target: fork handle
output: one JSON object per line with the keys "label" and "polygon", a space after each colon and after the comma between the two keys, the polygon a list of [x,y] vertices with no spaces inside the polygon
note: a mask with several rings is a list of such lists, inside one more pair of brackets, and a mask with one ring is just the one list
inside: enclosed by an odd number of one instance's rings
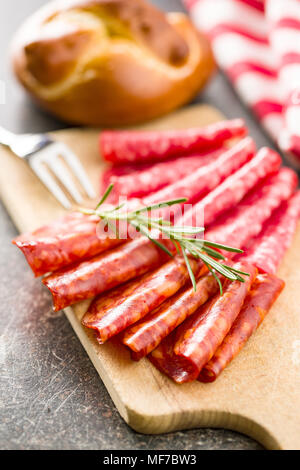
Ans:
{"label": "fork handle", "polygon": [[7,146],[10,146],[15,138],[17,136],[11,132],[0,126],[0,144]]}

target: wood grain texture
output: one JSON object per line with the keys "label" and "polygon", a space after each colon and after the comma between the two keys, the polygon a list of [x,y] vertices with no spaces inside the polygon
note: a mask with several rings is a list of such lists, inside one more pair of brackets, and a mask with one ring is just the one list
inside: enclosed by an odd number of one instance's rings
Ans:
{"label": "wood grain texture", "polygon": [[[154,434],[196,427],[224,427],[242,432],[261,442],[268,449],[300,449],[300,305],[299,301],[300,271],[300,226],[293,243],[280,268],[279,274],[287,283],[285,290],[262,325],[243,350],[215,383],[211,384],[196,383],[177,385],[161,374],[145,359],[137,363],[131,361],[127,349],[113,342],[100,347],[94,339],[93,334],[82,327],[80,321],[90,302],[84,302],[66,310],[67,316],[125,421],[137,431]],[[19,231],[31,230],[57,217],[64,211],[24,164],[6,150],[0,149],[0,194]],[[73,129],[56,132],[54,137],[67,143],[83,161],[96,187],[99,183],[99,174],[103,165],[98,155],[98,130]],[[218,111],[206,106],[193,106],[147,125],[143,128],[168,128],[197,126],[218,120],[221,116]]]}

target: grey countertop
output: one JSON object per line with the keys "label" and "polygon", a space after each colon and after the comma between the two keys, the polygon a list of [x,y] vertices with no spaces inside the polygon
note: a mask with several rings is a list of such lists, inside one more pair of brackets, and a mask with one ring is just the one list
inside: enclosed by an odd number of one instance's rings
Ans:
{"label": "grey countertop", "polygon": [[[199,429],[158,436],[140,435],[131,430],[120,417],[99,377],[63,313],[53,313],[50,296],[38,280],[34,279],[22,256],[10,243],[17,232],[4,207],[0,203],[0,328],[1,332],[0,349],[1,380],[0,385],[0,448],[5,449],[206,449],[261,449],[260,445],[247,437],[227,430]],[[16,132],[53,130],[66,126],[36,109],[15,82],[10,72],[7,51],[12,34],[25,17],[46,1],[40,0],[29,0],[25,2],[10,0],[0,5],[0,57],[0,78],[5,84],[5,103],[0,105],[0,124]],[[229,117],[241,116],[245,118],[258,145],[271,144],[252,118],[242,106],[224,77],[218,74],[198,100],[216,105]],[[182,9],[180,0],[155,0],[156,4],[166,9]]]}

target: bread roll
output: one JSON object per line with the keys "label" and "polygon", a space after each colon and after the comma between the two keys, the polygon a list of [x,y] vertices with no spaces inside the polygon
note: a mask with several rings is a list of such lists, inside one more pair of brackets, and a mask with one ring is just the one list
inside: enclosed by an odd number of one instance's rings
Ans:
{"label": "bread roll", "polygon": [[193,98],[203,86],[214,70],[213,56],[207,39],[196,31],[186,15],[178,13],[165,14],[143,0],[61,0],[48,3],[25,22],[14,39],[12,49],[12,58],[14,70],[21,83],[41,106],[64,121],[74,124],[109,126],[127,125],[148,120],[173,110]]}

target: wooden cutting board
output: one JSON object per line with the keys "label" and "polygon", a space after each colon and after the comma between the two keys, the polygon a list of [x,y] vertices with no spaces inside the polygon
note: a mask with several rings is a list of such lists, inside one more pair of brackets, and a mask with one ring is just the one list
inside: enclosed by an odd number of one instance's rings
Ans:
{"label": "wooden cutting board", "polygon": [[[198,427],[222,427],[242,432],[254,438],[270,449],[300,449],[300,232],[300,226],[295,239],[280,268],[279,274],[287,283],[285,290],[260,328],[239,355],[214,384],[192,383],[178,386],[161,374],[145,359],[137,363],[131,361],[128,353],[122,346],[112,343],[100,347],[91,333],[82,327],[80,321],[88,306],[87,301],[66,310],[66,314],[75,331],[108,390],[120,413],[129,426],[142,433],[160,433]],[[32,230],[62,214],[63,210],[31,172],[27,166],[6,150],[0,148],[0,195],[19,231]],[[55,138],[68,144],[82,160],[97,189],[99,182],[99,175],[104,166],[98,154],[98,130],[72,129],[54,133]],[[174,128],[205,125],[221,118],[220,112],[210,107],[197,105],[177,112],[143,127],[148,128]]]}

